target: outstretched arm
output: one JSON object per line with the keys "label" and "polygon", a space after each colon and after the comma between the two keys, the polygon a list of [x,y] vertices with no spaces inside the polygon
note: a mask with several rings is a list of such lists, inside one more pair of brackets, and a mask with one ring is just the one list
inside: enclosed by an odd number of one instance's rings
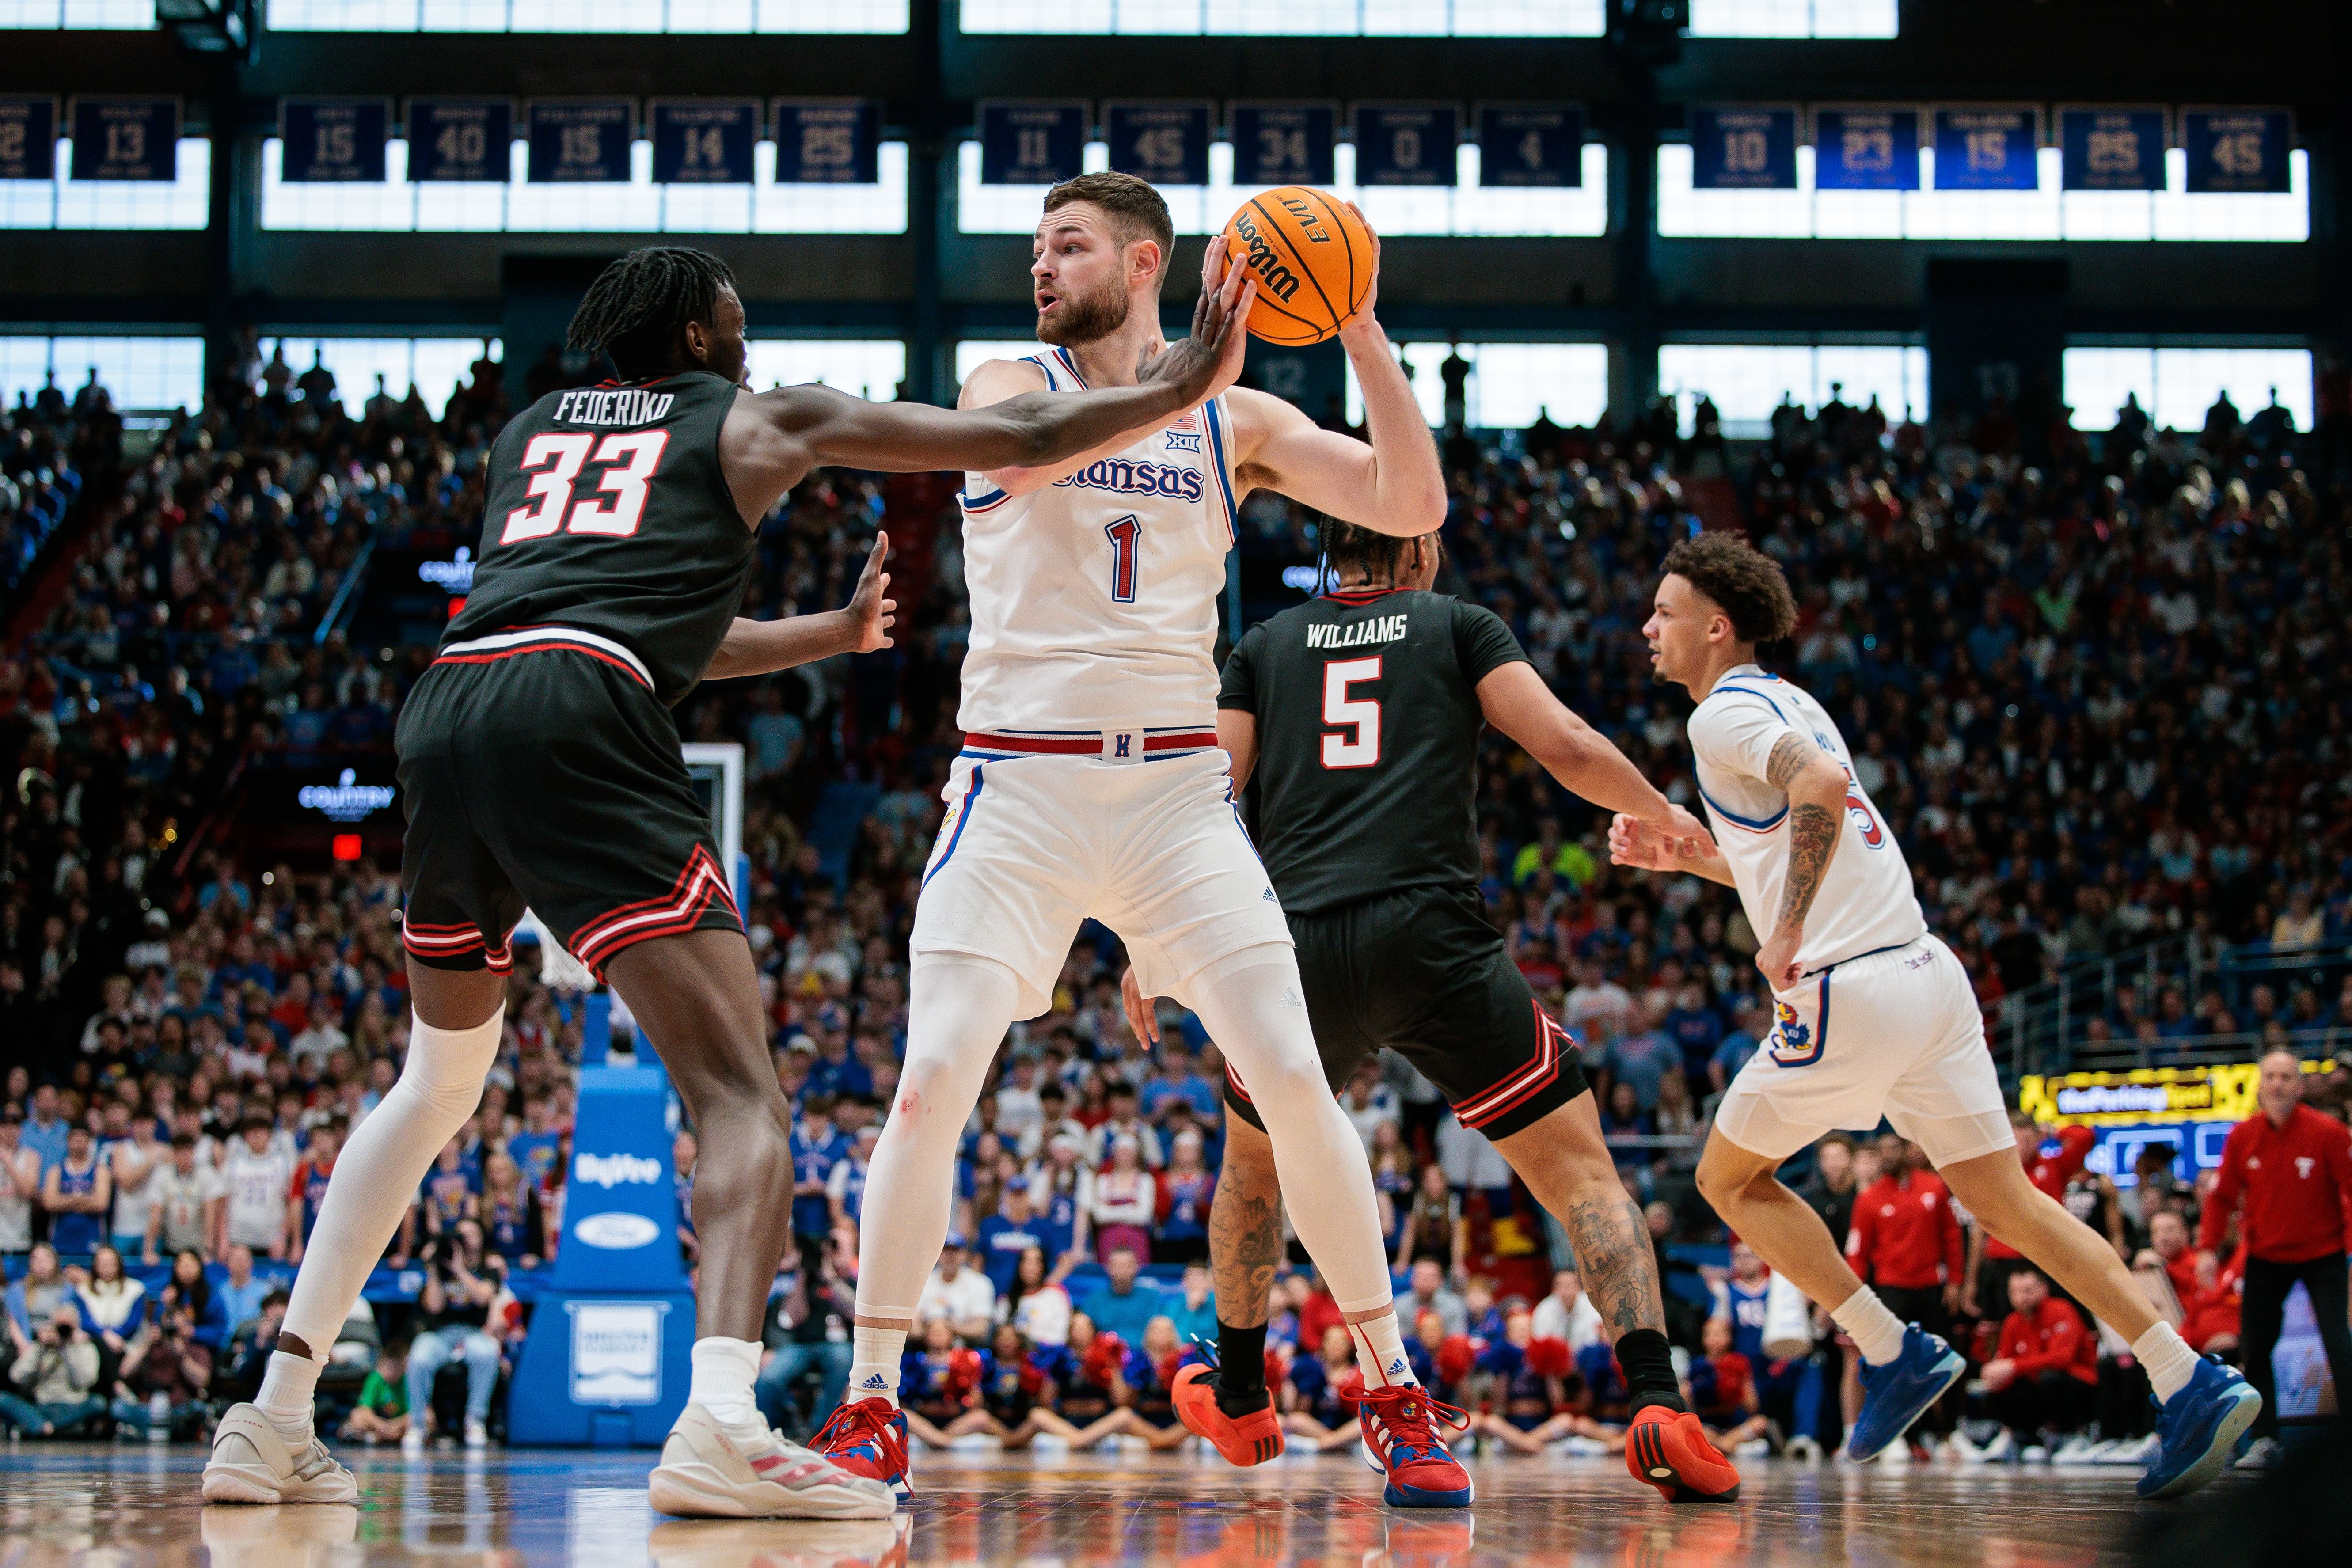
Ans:
{"label": "outstretched arm", "polygon": [[[1123,450],[1168,424],[1167,418],[1154,418],[1122,429],[1073,455],[1051,463],[979,468],[1003,492],[1015,497],[1041,490],[1097,460]],[[1194,340],[1202,337],[1214,312],[1223,311],[1233,321],[1244,322],[1255,292],[1255,277],[1240,267],[1227,268],[1224,237],[1217,236],[1206,247],[1192,331]],[[965,381],[959,393],[958,409],[977,410],[1003,405],[1007,400],[1040,390],[1045,378],[1038,367],[1026,362],[1000,360],[984,363]],[[1138,367],[1139,384],[1164,378],[1173,367],[1175,350],[1160,342],[1156,336]],[[1235,340],[1246,341],[1245,328],[1235,328]],[[1219,390],[1231,384],[1229,376],[1219,384]],[[1233,366],[1237,375],[1240,362],[1237,356]]]}
{"label": "outstretched arm", "polygon": [[1157,356],[1140,384],[1081,393],[1029,392],[982,409],[947,410],[915,403],[874,404],[814,384],[740,395],[721,433],[722,463],[741,515],[754,522],[814,467],[837,465],[879,471],[985,470],[1047,466],[1076,456],[1129,431],[1157,427],[1229,386],[1240,373],[1246,335],[1242,324],[1255,284],[1235,268],[1236,282],[1201,300],[1192,335]]}
{"label": "outstretched arm", "polygon": [[1447,495],[1434,442],[1390,342],[1373,312],[1378,283],[1379,241],[1374,235],[1373,289],[1339,337],[1357,374],[1365,405],[1369,444],[1318,426],[1294,405],[1268,395],[1246,391],[1231,399],[1235,414],[1238,476],[1243,489],[1268,488],[1332,516],[1381,532],[1407,537],[1431,532],[1444,523]]}
{"label": "outstretched arm", "polygon": [[881,569],[889,550],[887,532],[878,532],[849,605],[837,611],[768,622],[739,617],[733,621],[702,678],[708,679],[761,675],[845,653],[867,652],[892,646],[890,632],[895,619],[895,601],[886,597],[891,577]]}
{"label": "outstretched arm", "polygon": [[1522,746],[1569,790],[1607,809],[1631,816],[1656,829],[1677,855],[1696,855],[1700,846],[1712,849],[1712,840],[1697,818],[1656,790],[1616,747],[1561,703],[1528,662],[1516,660],[1496,667],[1479,681],[1475,692],[1487,722]]}

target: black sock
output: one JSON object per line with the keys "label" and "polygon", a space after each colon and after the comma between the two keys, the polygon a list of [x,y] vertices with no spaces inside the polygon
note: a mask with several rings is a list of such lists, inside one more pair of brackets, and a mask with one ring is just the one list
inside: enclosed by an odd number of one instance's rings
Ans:
{"label": "black sock", "polygon": [[1627,1331],[1617,1341],[1613,1351],[1627,1381],[1632,1409],[1636,1413],[1648,1405],[1662,1405],[1680,1415],[1688,1409],[1681,1395],[1667,1340],[1660,1330],[1636,1330]]}
{"label": "black sock", "polygon": [[1219,1321],[1216,1399],[1220,1411],[1230,1417],[1246,1415],[1266,1407],[1270,1397],[1265,1383],[1265,1326],[1240,1327]]}

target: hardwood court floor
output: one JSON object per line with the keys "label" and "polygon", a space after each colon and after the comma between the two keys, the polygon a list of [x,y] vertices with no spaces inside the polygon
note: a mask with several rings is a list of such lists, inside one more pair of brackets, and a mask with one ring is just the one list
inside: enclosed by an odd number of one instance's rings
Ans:
{"label": "hardwood court floor", "polygon": [[192,1447],[30,1445],[0,1450],[0,1568],[376,1568],[380,1565],[642,1568],[852,1568],[855,1564],[998,1563],[1020,1565],[1296,1563],[1370,1568],[1671,1568],[1829,1563],[1846,1568],[2057,1568],[2126,1562],[2122,1542],[2137,1510],[2128,1470],[1804,1466],[1751,1460],[1740,1504],[1671,1509],[1632,1483],[1616,1459],[1496,1458],[1472,1462],[1480,1499],[1470,1512],[1402,1512],[1381,1507],[1376,1477],[1349,1457],[1290,1458],[1245,1472],[1198,1455],[1027,1458],[974,1451],[918,1457],[918,1504],[897,1522],[667,1521],[648,1510],[642,1484],[653,1455],[522,1450],[471,1458],[445,1451],[411,1465],[384,1451],[347,1450],[364,1493],[361,1508],[203,1508],[195,1489],[204,1453]]}

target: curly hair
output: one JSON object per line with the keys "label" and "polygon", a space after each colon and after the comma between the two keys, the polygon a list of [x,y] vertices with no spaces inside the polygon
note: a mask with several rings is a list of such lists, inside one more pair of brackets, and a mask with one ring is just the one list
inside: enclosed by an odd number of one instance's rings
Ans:
{"label": "curly hair", "polygon": [[1754,548],[1742,535],[1727,531],[1706,531],[1677,542],[1669,550],[1661,565],[1661,574],[1679,575],[1725,612],[1741,643],[1760,644],[1786,638],[1794,630],[1798,616],[1795,602],[1780,563]]}
{"label": "curly hair", "polygon": [[568,327],[567,344],[573,349],[605,353],[624,376],[637,376],[664,369],[682,356],[678,342],[688,321],[712,322],[720,292],[734,284],[728,264],[707,252],[682,247],[646,247],[630,252],[607,266],[591,285]]}

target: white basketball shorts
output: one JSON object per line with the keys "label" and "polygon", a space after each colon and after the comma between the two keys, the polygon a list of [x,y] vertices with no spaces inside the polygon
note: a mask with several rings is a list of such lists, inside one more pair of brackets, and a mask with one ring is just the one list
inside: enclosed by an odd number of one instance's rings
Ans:
{"label": "white basketball shorts", "polygon": [[1938,938],[1928,934],[1911,943],[1834,964],[1775,994],[1775,1023],[1764,1044],[1732,1082],[1717,1111],[1715,1127],[1738,1146],[1765,1157],[1786,1158],[1834,1129],[1870,1130],[1884,1117],[1939,1166],[2015,1148],[2000,1083],[1987,1046],[1980,1010],[1960,962]]}
{"label": "white basketball shorts", "polygon": [[1082,921],[1097,919],[1121,936],[1146,995],[1182,995],[1182,983],[1219,959],[1254,945],[1293,942],[1280,906],[1234,805],[1226,754],[1213,748],[1169,756],[1149,756],[1139,743],[1126,761],[1083,755],[958,756],[942,796],[948,808],[923,876],[910,945],[914,954],[967,952],[1002,962],[1020,978],[1026,1017],[1045,1013]]}

